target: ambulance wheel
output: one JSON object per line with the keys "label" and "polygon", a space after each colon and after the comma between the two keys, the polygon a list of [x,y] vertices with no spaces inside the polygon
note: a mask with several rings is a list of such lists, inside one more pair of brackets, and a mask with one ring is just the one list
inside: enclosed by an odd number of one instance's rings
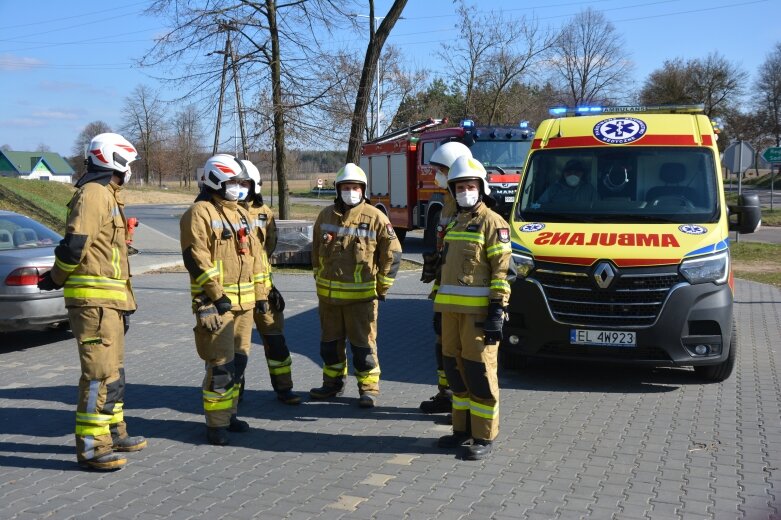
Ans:
{"label": "ambulance wheel", "polygon": [[729,346],[730,350],[727,359],[720,364],[712,365],[694,366],[695,374],[706,382],[721,382],[727,379],[732,373],[735,365],[738,346],[736,327],[734,318],[733,317],[732,329]]}
{"label": "ambulance wheel", "polygon": [[441,210],[441,206],[431,210],[426,221],[426,227],[424,231],[424,245],[432,248],[436,247],[437,237],[437,226],[440,218]]}

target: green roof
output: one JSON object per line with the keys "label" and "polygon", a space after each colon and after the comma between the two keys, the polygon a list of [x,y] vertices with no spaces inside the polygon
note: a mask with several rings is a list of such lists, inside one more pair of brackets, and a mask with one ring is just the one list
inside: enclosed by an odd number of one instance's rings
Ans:
{"label": "green roof", "polygon": [[68,162],[59,154],[51,152],[0,151],[0,173],[23,175],[28,175],[34,171],[39,164],[44,163],[47,168],[55,175],[73,175],[75,172]]}

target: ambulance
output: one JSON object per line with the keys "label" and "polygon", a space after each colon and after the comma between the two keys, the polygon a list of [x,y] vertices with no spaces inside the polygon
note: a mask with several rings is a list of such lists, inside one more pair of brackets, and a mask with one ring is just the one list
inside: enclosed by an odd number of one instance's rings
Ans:
{"label": "ambulance", "polygon": [[733,308],[734,282],[730,264],[729,232],[752,233],[760,224],[760,206],[756,195],[742,195],[735,205],[727,206],[716,140],[719,128],[704,114],[702,105],[668,106],[561,107],[550,110],[553,117],[540,123],[522,176],[511,218],[512,255],[519,274],[513,285],[500,356],[505,367],[516,367],[531,357],[643,364],[653,366],[692,366],[697,376],[706,381],[721,381],[731,376],[738,348]]}

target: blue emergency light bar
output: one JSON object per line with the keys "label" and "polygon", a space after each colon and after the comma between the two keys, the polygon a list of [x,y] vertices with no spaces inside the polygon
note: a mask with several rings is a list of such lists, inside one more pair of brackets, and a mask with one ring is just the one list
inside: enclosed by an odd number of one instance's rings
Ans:
{"label": "blue emergency light bar", "polygon": [[520,128],[525,129],[529,128],[529,122],[528,120],[524,120],[519,123]]}
{"label": "blue emergency light bar", "polygon": [[549,114],[555,117],[590,115],[596,114],[639,113],[704,113],[704,104],[691,104],[689,105],[681,104],[679,105],[646,105],[604,106],[553,107],[549,109]]}
{"label": "blue emergency light bar", "polygon": [[474,128],[474,121],[469,119],[465,119],[461,120],[460,126],[466,129],[473,128]]}

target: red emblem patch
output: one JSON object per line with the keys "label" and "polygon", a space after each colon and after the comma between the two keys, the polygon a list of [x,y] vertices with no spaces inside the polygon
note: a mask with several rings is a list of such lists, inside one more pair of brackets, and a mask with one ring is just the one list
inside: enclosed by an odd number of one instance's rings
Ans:
{"label": "red emblem patch", "polygon": [[395,233],[392,224],[388,223],[386,225],[386,229],[389,236],[389,238],[394,239],[395,237]]}
{"label": "red emblem patch", "polygon": [[498,240],[503,243],[508,243],[510,240],[510,235],[509,228],[499,228],[498,231]]}

